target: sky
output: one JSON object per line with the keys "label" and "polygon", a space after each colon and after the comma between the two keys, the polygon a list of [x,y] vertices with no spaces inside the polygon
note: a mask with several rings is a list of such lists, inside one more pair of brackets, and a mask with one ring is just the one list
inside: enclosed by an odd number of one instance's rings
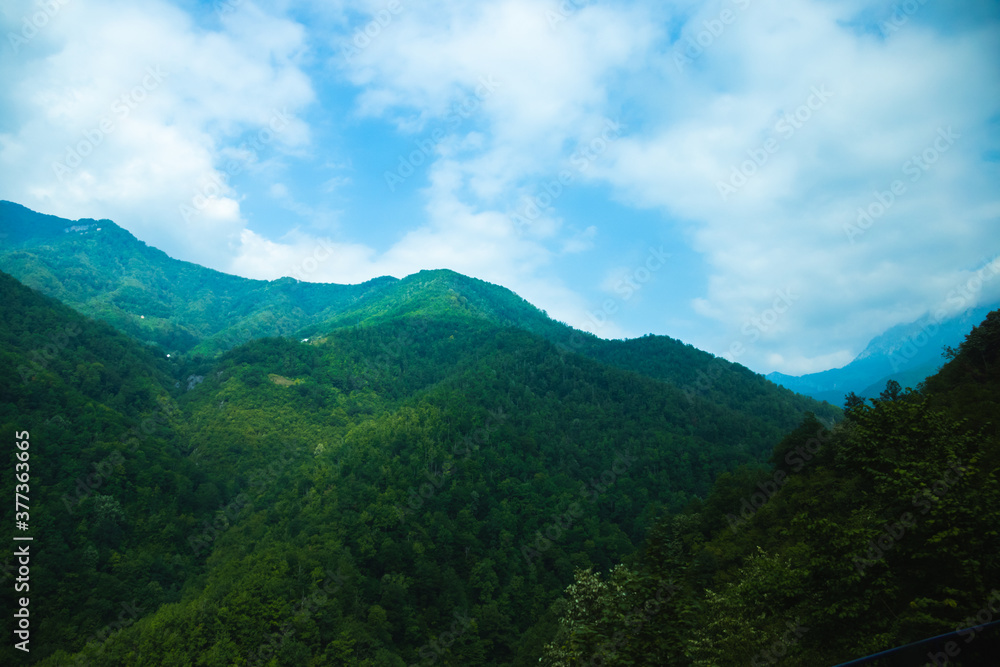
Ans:
{"label": "sky", "polygon": [[763,372],[802,374],[845,365],[874,337],[895,324],[1000,300],[1000,273],[985,270],[1000,252],[1000,2],[980,0],[749,0],[695,1],[377,0],[175,0],[7,0],[0,16],[0,198],[65,218],[109,218],[171,256],[247,277],[349,283],[443,267],[508,287],[559,320],[609,339],[664,334]]}

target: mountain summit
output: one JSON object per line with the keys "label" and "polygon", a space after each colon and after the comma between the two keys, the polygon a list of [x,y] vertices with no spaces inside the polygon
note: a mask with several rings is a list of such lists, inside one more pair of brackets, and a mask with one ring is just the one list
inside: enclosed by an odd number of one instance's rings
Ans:
{"label": "mountain summit", "polygon": [[799,393],[840,405],[846,394],[853,392],[865,398],[877,397],[891,379],[904,387],[914,387],[936,372],[944,363],[943,349],[957,347],[968,333],[992,311],[1000,306],[998,302],[989,306],[972,307],[951,316],[937,318],[929,313],[912,322],[895,326],[871,340],[862,352],[846,366],[801,376],[791,376],[776,372],[766,375],[767,379]]}

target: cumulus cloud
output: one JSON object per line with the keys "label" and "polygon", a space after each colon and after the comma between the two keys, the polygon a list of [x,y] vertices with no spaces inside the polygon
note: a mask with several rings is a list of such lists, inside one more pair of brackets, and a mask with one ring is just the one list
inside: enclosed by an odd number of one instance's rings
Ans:
{"label": "cumulus cloud", "polygon": [[[708,293],[693,305],[702,315],[718,320],[727,332],[707,345],[718,352],[770,303],[776,290],[789,287],[801,295],[743,359],[793,372],[820,370],[830,363],[829,350],[858,349],[866,339],[897,323],[918,317],[941,294],[942,286],[995,242],[996,195],[986,184],[997,176],[996,165],[983,162],[982,150],[997,138],[989,126],[998,106],[997,60],[982,57],[998,39],[996,24],[966,32],[958,40],[914,19],[889,36],[859,32],[848,27],[857,3],[798,2],[755,2],[691,62],[684,61],[668,76],[677,103],[670,121],[625,138],[613,150],[614,163],[598,167],[636,206],[658,207],[692,223],[695,248],[705,254],[712,268]],[[696,28],[715,18],[707,11],[689,21]],[[859,208],[878,214],[858,227]],[[719,80],[709,87],[700,72],[715,73]]]}
{"label": "cumulus cloud", "polygon": [[[417,4],[394,0],[230,2],[226,11],[184,10],[163,0],[137,5],[101,0],[84,4],[56,2],[59,9],[0,66],[8,86],[0,94],[0,196],[67,217],[110,216],[147,241],[188,259],[245,275],[353,282],[442,266],[505,285],[572,325],[593,329],[592,308],[631,258],[614,240],[633,234],[684,240],[685,265],[707,267],[708,274],[689,277],[705,290],[671,306],[669,321],[684,322],[691,343],[722,355],[742,343],[740,361],[760,371],[808,372],[848,362],[873,335],[931,309],[996,253],[998,140],[1000,10],[979,2],[889,4],[873,0],[746,0],[607,3],[436,0]],[[608,317],[597,333],[613,337],[661,330],[652,289],[629,308],[629,328]],[[37,7],[22,0],[7,11],[3,29],[18,35]],[[404,201],[391,219],[374,219],[362,198]],[[356,134],[363,152],[386,150],[395,172],[345,148]],[[626,214],[608,218],[585,203],[596,199]],[[361,242],[362,230],[386,228],[377,241]],[[580,262],[593,261],[590,282],[580,283]],[[974,295],[979,302],[999,295],[988,285]],[[635,320],[640,306],[653,312]]]}
{"label": "cumulus cloud", "polygon": [[[148,242],[180,250],[188,258],[220,267],[219,248],[235,248],[245,223],[240,210],[240,195],[232,186],[226,164],[237,164],[231,151],[239,151],[248,169],[261,159],[253,146],[234,146],[235,140],[247,134],[253,143],[271,137],[271,150],[294,149],[309,142],[308,127],[294,116],[315,98],[310,82],[295,61],[303,40],[303,27],[265,14],[250,4],[214,29],[201,28],[183,11],[165,2],[134,3],[105,2],[63,3],[47,24],[8,61],[9,85],[3,102],[7,113],[26,119],[0,136],[0,167],[5,173],[1,196],[48,212],[71,217],[110,217]],[[23,15],[31,15],[32,5],[19,2]]]}

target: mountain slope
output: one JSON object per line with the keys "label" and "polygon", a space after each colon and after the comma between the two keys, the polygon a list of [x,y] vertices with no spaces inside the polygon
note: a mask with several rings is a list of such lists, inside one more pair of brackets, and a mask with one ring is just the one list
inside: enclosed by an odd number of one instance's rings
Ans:
{"label": "mountain slope", "polygon": [[447,270],[423,271],[399,280],[386,277],[355,286],[304,283],[288,278],[267,282],[231,276],[169,258],[162,252],[148,247],[111,222],[70,221],[37,214],[15,204],[0,201],[0,228],[11,235],[0,253],[0,267],[34,287],[143,340],[157,343],[168,351],[218,352],[244,341],[269,335],[315,337],[344,327],[369,326],[406,316],[433,318],[463,316],[483,320],[494,326],[514,326],[545,338],[565,353],[577,353],[675,385],[683,390],[687,400],[704,405],[721,405],[747,419],[765,422],[748,429],[758,437],[771,437],[794,424],[795,416],[809,409],[826,418],[838,418],[837,408],[821,405],[772,384],[750,370],[662,335],[626,341],[606,341],[558,322],[508,289]]}
{"label": "mountain slope", "polygon": [[542,311],[507,289],[448,270],[420,271],[400,280],[371,298],[361,299],[336,317],[302,330],[303,335],[314,336],[352,324],[366,326],[406,316],[442,318],[465,317],[484,320],[495,325],[518,327],[551,341],[562,354],[579,354],[616,367],[669,383],[680,389],[688,402],[723,407],[739,413],[743,419],[781,422],[781,429],[791,428],[795,416],[811,410],[825,419],[838,419],[840,410],[832,406],[820,404],[775,385],[747,368],[710,354],[666,336],[649,335],[632,340],[605,340],[551,319]]}
{"label": "mountain slope", "polygon": [[928,314],[913,322],[895,326],[870,341],[866,348],[850,363],[844,367],[801,376],[790,376],[776,372],[766,375],[767,379],[797,392],[838,405],[842,404],[845,396],[851,392],[866,398],[876,397],[889,380],[894,380],[904,387],[915,387],[927,377],[934,374],[944,363],[941,354],[941,348],[958,346],[966,334],[992,310],[1000,304],[971,308],[950,318],[938,320]]}
{"label": "mountain slope", "polygon": [[142,341],[154,343],[171,352],[216,353],[252,339],[272,335],[294,335],[306,324],[325,320],[357,300],[381,290],[396,281],[391,278],[377,278],[360,285],[341,285],[306,283],[289,278],[272,281],[244,279],[171,258],[161,251],[151,248],[111,221],[69,220],[38,214],[11,202],[0,202],[0,233],[7,234],[0,246],[0,268],[26,284],[73,307],[85,314],[102,319]]}
{"label": "mountain slope", "polygon": [[774,448],[771,469],[743,469],[720,476],[708,498],[660,521],[649,535],[640,558],[627,560],[606,575],[578,570],[574,583],[551,609],[559,618],[554,639],[545,647],[542,665],[599,664],[736,665],[774,663],[801,666],[837,664],[959,630],[959,634],[915,646],[870,664],[890,665],[946,664],[961,666],[994,665],[1000,652],[1000,626],[987,627],[1000,601],[1000,321],[1000,311],[992,311],[968,335],[941,370],[918,391],[897,392],[848,407],[847,418],[830,432],[810,417]]}
{"label": "mountain slope", "polygon": [[[83,641],[99,639],[164,603],[180,599],[181,587],[203,567],[188,551],[184,536],[198,524],[195,517],[215,508],[198,493],[215,482],[184,455],[187,446],[177,432],[180,418],[169,362],[104,323],[86,320],[70,308],[32,291],[0,272],[0,424],[8,437],[21,432],[20,441],[30,443],[25,456],[11,445],[0,491],[13,500],[16,487],[26,497],[29,530],[17,534],[33,537],[33,541],[14,544],[30,548],[29,580],[13,585],[19,566],[12,549],[0,559],[3,568],[0,602],[6,611],[2,626],[7,637],[13,636],[13,613],[21,596],[30,599],[30,655],[14,649],[10,641],[0,647],[0,662],[11,665],[41,659],[58,648],[78,647]],[[4,502],[3,520],[13,531],[16,506]]]}
{"label": "mountain slope", "polygon": [[[334,330],[307,343],[277,338],[254,340],[212,360],[171,360],[0,275],[4,295],[0,339],[5,372],[4,428],[32,432],[32,503],[38,559],[32,563],[32,611],[45,621],[34,629],[31,659],[47,664],[265,664],[272,654],[277,664],[404,665],[432,657],[442,664],[536,664],[545,634],[525,635],[571,579],[574,567],[606,567],[630,553],[659,507],[679,509],[729,467],[757,462],[771,449],[779,426],[754,426],[723,406],[689,399],[680,388],[564,350],[525,329],[498,326],[465,312],[402,316]],[[6,663],[18,659],[9,645],[2,650]],[[10,585],[3,600],[15,608]]]}

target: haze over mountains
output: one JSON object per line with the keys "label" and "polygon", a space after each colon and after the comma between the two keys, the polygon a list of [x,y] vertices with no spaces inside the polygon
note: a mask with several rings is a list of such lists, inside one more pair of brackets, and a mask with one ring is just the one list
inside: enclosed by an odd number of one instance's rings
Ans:
{"label": "haze over mountains", "polygon": [[799,393],[840,405],[846,394],[853,392],[868,399],[879,395],[889,380],[898,381],[902,387],[915,387],[943,365],[942,349],[948,347],[956,348],[973,327],[984,319],[986,314],[1000,305],[996,304],[972,307],[951,317],[939,319],[929,313],[913,323],[897,325],[871,341],[851,363],[844,367],[800,376],[791,376],[776,372],[766,375],[769,380]]}

